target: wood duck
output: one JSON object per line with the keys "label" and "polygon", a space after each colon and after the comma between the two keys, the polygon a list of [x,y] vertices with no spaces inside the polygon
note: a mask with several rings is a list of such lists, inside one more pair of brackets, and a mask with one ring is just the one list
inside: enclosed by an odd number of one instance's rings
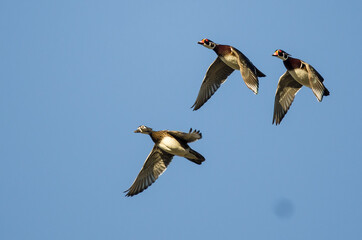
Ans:
{"label": "wood duck", "polygon": [[282,50],[279,49],[274,52],[273,56],[277,57],[283,60],[284,65],[287,70],[279,79],[278,86],[276,91],[274,107],[273,121],[272,123],[277,125],[280,124],[283,118],[289,109],[298,91],[304,86],[311,88],[314,94],[317,98],[320,103],[324,96],[328,96],[330,94],[328,90],[323,83],[324,79],[312,66],[302,60],[290,57],[291,55]]}
{"label": "wood duck", "polygon": [[202,134],[198,131],[192,129],[187,133],[176,131],[162,130],[164,131],[154,131],[150,128],[143,125],[136,128],[138,129],[133,132],[138,133],[148,134],[155,144],[152,150],[148,156],[141,170],[131,186],[126,192],[127,192],[126,196],[133,196],[143,191],[155,182],[158,177],[165,171],[174,156],[175,155],[184,157],[193,162],[200,165],[205,159],[202,155],[190,148],[188,144],[202,138]]}
{"label": "wood duck", "polygon": [[256,68],[250,60],[241,52],[237,49],[229,45],[225,45],[217,44],[208,39],[203,39],[197,43],[215,51],[218,56],[214,62],[210,65],[204,78],[196,100],[192,107],[194,111],[198,109],[215,93],[222,83],[224,83],[229,75],[235,70],[240,70],[243,79],[248,88],[252,90],[256,95],[258,92],[259,84],[258,77],[265,77],[266,75]]}

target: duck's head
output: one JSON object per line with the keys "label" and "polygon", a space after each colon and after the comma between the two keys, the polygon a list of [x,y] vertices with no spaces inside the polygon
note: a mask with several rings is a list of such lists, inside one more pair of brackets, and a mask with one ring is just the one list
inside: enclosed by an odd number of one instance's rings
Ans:
{"label": "duck's head", "polygon": [[203,39],[197,43],[200,44],[207,48],[212,49],[214,49],[216,46],[216,44],[212,41],[208,39]]}
{"label": "duck's head", "polygon": [[279,49],[275,51],[272,56],[278,57],[279,58],[283,60],[283,61],[287,60],[290,55],[291,57],[291,55],[280,49]]}
{"label": "duck's head", "polygon": [[144,125],[142,125],[138,127],[134,132],[134,133],[138,133],[149,134],[152,132],[152,128],[150,128]]}

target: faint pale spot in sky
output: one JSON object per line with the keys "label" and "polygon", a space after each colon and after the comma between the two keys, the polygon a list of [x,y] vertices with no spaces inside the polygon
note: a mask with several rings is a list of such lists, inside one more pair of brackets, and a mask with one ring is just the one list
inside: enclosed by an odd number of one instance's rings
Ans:
{"label": "faint pale spot in sky", "polygon": [[274,213],[280,218],[284,219],[288,219],[292,217],[295,211],[293,203],[291,200],[284,198],[282,198],[277,200],[274,206]]}

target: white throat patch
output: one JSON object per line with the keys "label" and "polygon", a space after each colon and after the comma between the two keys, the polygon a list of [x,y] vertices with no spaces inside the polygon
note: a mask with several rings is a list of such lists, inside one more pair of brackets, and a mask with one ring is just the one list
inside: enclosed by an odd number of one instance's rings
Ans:
{"label": "white throat patch", "polygon": [[205,47],[209,49],[214,49],[216,46],[216,44],[212,42],[210,42],[210,45],[204,44]]}

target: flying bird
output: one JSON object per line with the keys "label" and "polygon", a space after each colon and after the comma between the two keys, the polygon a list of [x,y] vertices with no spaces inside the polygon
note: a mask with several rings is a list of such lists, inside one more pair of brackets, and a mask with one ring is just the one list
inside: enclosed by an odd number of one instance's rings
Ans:
{"label": "flying bird", "polygon": [[248,88],[252,90],[256,95],[258,92],[259,84],[258,77],[265,77],[266,75],[256,68],[250,60],[241,52],[237,49],[231,46],[227,45],[216,44],[212,41],[208,39],[203,39],[197,43],[209,49],[213,49],[218,56],[216,59],[209,67],[204,78],[196,100],[192,107],[194,111],[199,109],[204,103],[208,101],[221,85],[234,70],[240,70],[243,79]]}
{"label": "flying bird", "polygon": [[188,144],[202,138],[201,132],[196,130],[192,131],[192,129],[187,133],[176,131],[165,130],[159,131],[154,131],[147,126],[141,125],[133,132],[140,133],[149,135],[155,144],[152,150],[148,156],[141,170],[131,186],[126,192],[127,192],[126,196],[133,196],[143,191],[153,184],[157,179],[166,169],[175,155],[183,157],[199,165],[206,160],[202,155],[190,148]]}
{"label": "flying bird", "polygon": [[312,66],[305,62],[299,59],[290,57],[291,55],[280,49],[279,49],[274,52],[273,56],[277,57],[283,60],[283,63],[287,70],[279,79],[278,85],[275,96],[274,108],[273,121],[272,123],[277,125],[280,124],[285,115],[289,109],[296,95],[303,85],[304,86],[311,88],[318,101],[321,102],[324,96],[328,96],[330,93],[323,83],[324,79]]}

